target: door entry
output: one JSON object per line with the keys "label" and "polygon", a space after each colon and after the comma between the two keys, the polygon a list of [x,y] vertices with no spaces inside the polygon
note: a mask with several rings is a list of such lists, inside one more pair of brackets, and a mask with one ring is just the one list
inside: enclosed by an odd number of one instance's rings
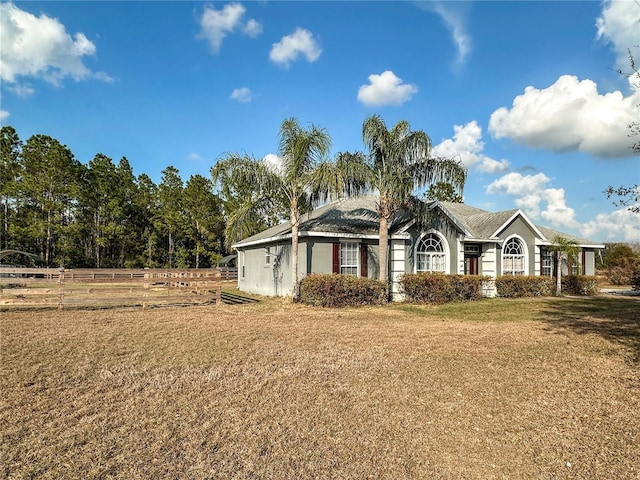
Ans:
{"label": "door entry", "polygon": [[464,275],[479,275],[479,270],[478,268],[479,264],[479,257],[476,255],[465,255],[464,260]]}

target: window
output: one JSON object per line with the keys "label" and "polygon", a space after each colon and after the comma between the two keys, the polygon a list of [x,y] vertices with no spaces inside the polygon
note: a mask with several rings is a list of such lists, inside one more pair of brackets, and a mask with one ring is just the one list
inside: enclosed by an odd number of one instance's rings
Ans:
{"label": "window", "polygon": [[520,239],[513,237],[508,240],[503,246],[502,265],[503,275],[525,275],[526,256],[524,246]]}
{"label": "window", "polygon": [[541,249],[541,276],[553,276],[553,252],[546,249]]}
{"label": "window", "polygon": [[430,233],[422,238],[418,246],[416,253],[416,268],[417,272],[446,272],[446,251],[442,239],[434,233]]}
{"label": "window", "polygon": [[265,267],[270,267],[272,263],[272,258],[271,247],[267,247],[264,249],[265,253]]}
{"label": "window", "polygon": [[359,251],[359,243],[355,242],[342,242],[340,245],[340,273],[346,275],[351,275],[358,276]]}

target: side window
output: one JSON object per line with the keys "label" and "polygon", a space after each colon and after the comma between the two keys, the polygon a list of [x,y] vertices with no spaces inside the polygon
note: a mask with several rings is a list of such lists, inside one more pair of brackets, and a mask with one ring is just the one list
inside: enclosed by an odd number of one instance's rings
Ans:
{"label": "side window", "polygon": [[359,254],[360,244],[356,242],[342,242],[340,245],[340,273],[346,275],[352,275],[357,276],[358,274]]}
{"label": "side window", "polygon": [[541,249],[541,276],[553,276],[553,252],[547,249]]}

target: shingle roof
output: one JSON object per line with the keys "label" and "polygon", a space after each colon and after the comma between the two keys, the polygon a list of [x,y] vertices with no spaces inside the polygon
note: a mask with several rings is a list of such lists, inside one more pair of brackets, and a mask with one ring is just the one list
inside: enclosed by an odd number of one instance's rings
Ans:
{"label": "shingle roof", "polygon": [[[375,235],[379,233],[379,218],[376,212],[377,195],[342,199],[322,206],[302,216],[299,229],[301,236],[313,232],[332,234]],[[449,202],[433,202],[434,207],[439,208],[470,238],[488,240],[520,210],[510,210],[498,212],[489,212],[466,204]],[[236,243],[235,248],[287,237],[291,234],[291,222],[285,222]],[[539,232],[549,241],[559,235],[582,245],[598,245],[598,243],[559,232],[548,228],[535,225]],[[397,214],[390,225],[390,233],[392,233],[412,219],[406,214]]]}
{"label": "shingle roof", "polygon": [[[318,208],[307,214],[301,215],[299,231],[303,236],[305,232],[317,232],[342,234],[371,235],[377,235],[379,231],[379,218],[376,212],[376,204],[377,196],[363,196],[359,197],[341,199]],[[237,247],[286,236],[291,234],[291,223],[287,221],[236,243],[233,247]]]}

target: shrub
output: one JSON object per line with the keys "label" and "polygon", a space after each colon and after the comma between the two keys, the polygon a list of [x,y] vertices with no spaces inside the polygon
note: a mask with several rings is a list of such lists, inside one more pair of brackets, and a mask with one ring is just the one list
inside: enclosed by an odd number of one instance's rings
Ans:
{"label": "shrub", "polygon": [[636,267],[631,278],[631,283],[632,289],[636,291],[640,290],[640,264],[636,266]]}
{"label": "shrub", "polygon": [[631,284],[631,279],[634,272],[633,268],[622,267],[618,266],[614,266],[607,270],[606,273],[607,278],[612,285],[627,285]]}
{"label": "shrub", "polygon": [[571,275],[569,276],[562,277],[562,292],[571,295],[595,295],[598,293],[597,280],[595,276],[579,275]]}
{"label": "shrub", "polygon": [[408,301],[419,303],[443,303],[458,300],[477,300],[483,297],[483,283],[487,281],[489,277],[479,276],[457,275],[447,275],[439,273],[422,272],[415,274],[405,274],[401,277],[400,282],[401,289]]}
{"label": "shrub", "polygon": [[333,274],[311,274],[299,281],[300,302],[310,305],[326,307],[336,307],[385,304],[387,300],[387,284],[375,279]]}
{"label": "shrub", "polygon": [[541,296],[549,296],[554,294],[556,283],[555,278],[546,276],[500,276],[495,281],[497,293],[498,297],[513,298]]}

